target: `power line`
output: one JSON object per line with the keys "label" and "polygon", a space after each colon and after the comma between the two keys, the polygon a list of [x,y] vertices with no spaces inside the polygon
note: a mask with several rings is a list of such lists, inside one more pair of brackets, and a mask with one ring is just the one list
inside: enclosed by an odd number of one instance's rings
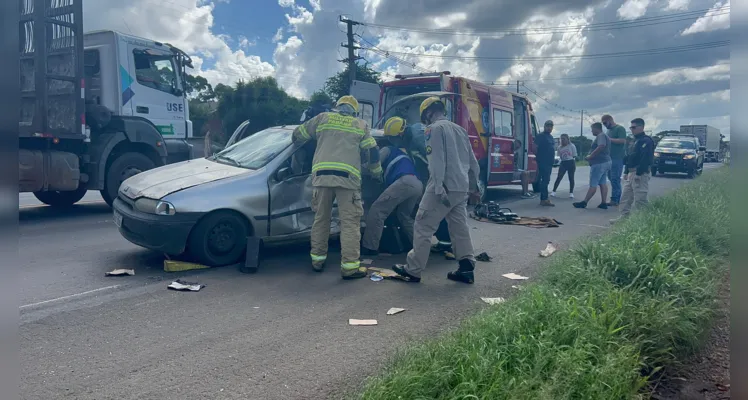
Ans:
{"label": "power line", "polygon": [[[530,88],[524,84],[522,84],[523,87],[533,94],[538,98],[555,107],[562,110],[574,113],[586,113],[586,110],[577,110],[566,107],[554,102],[547,99],[541,95],[536,91]],[[589,122],[595,122],[588,113],[586,117]]]}
{"label": "power line", "polygon": [[715,16],[729,14],[730,6],[723,6],[712,9],[703,9],[686,12],[668,14],[622,21],[612,21],[580,25],[575,25],[548,27],[506,29],[494,30],[471,30],[435,29],[412,27],[407,27],[361,22],[365,26],[387,30],[393,30],[436,34],[453,35],[480,36],[501,35],[499,36],[534,34],[575,32],[582,29],[590,31],[598,31],[624,29],[697,19],[706,16]]}
{"label": "power line", "polygon": [[[451,59],[472,60],[499,61],[521,61],[525,62],[530,61],[565,60],[572,59],[595,59],[608,58],[631,57],[647,55],[654,55],[678,53],[729,46],[731,42],[728,40],[720,41],[678,46],[639,50],[620,52],[590,54],[572,55],[533,57],[525,57],[521,58],[511,57],[492,57],[468,56],[416,53],[409,53],[382,49],[378,49],[389,54],[397,54],[415,57]],[[368,48],[361,48],[365,50]]]}
{"label": "power line", "polygon": [[400,65],[407,66],[414,70],[425,73],[429,73],[434,72],[418,66],[416,63],[411,63],[407,61],[391,55],[382,50],[377,48],[372,42],[366,39],[362,36],[358,35],[359,38],[371,46],[370,48],[361,48],[367,50],[391,60],[395,62]]}

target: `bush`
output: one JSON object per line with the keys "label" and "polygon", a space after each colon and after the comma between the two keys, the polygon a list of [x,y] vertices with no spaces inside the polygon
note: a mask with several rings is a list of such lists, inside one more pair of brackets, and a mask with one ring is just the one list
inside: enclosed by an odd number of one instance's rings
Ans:
{"label": "bush", "polygon": [[613,399],[638,398],[652,376],[698,349],[712,317],[712,307],[724,270],[722,262],[728,251],[730,232],[727,187],[728,173],[725,167],[665,197],[654,201],[648,209],[615,226],[608,234],[580,245],[551,262],[539,283],[523,289],[520,294],[503,304],[491,307],[465,321],[455,332],[402,352],[381,375],[370,380],[359,397],[365,399],[441,399],[464,398],[499,399]]}

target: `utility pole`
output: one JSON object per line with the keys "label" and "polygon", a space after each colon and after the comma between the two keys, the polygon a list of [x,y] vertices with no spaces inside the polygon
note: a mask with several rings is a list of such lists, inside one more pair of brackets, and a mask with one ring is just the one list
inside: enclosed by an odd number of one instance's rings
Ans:
{"label": "utility pole", "polygon": [[339,18],[341,22],[344,22],[347,26],[347,44],[341,44],[341,47],[348,48],[348,55],[347,59],[340,61],[348,63],[349,73],[349,94],[352,86],[356,78],[356,60],[360,59],[360,57],[355,56],[354,50],[358,49],[360,47],[355,46],[353,27],[354,25],[358,25],[361,23],[345,18],[341,15]]}
{"label": "utility pole", "polygon": [[581,110],[580,128],[580,137],[583,136],[584,122],[584,114],[585,110]]}
{"label": "utility pole", "polygon": [[521,81],[517,80],[517,88],[516,92],[519,93],[520,93],[520,82]]}

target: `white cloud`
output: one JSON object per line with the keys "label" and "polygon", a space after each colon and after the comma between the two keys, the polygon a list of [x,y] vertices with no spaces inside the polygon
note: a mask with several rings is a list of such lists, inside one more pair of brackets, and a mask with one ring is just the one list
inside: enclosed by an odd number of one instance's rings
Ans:
{"label": "white cloud", "polygon": [[276,77],[280,86],[284,88],[290,95],[302,98],[307,96],[307,89],[302,85],[305,69],[304,63],[296,62],[299,55],[299,51],[303,45],[303,41],[296,36],[292,36],[284,43],[277,43],[274,55],[274,61],[277,66]]}
{"label": "white cloud", "polygon": [[[241,79],[249,80],[257,77],[273,75],[275,71],[274,66],[257,56],[248,54],[241,49],[234,50],[228,45],[233,39],[224,34],[218,34],[213,31],[215,21],[213,14],[215,3],[201,0],[173,0],[166,3],[159,0],[136,0],[125,2],[113,0],[84,1],[84,22],[87,31],[110,29],[172,44],[194,56],[196,69],[191,73],[197,73],[205,77],[213,84],[222,83],[231,84]],[[240,46],[243,40],[239,38]],[[249,45],[249,40],[244,44]]]}
{"label": "white cloud", "polygon": [[672,11],[684,11],[688,9],[690,2],[690,0],[668,0],[668,3],[665,9],[665,10]]}
{"label": "white cloud", "polygon": [[703,16],[698,19],[688,28],[682,32],[682,35],[688,35],[702,32],[706,32],[725,29],[730,29],[730,13],[720,8],[730,6],[730,0],[727,0],[726,3],[717,3]]}
{"label": "white cloud", "polygon": [[673,84],[693,82],[713,80],[730,80],[730,64],[719,64],[702,68],[678,68],[670,69],[651,74],[645,77],[639,77],[632,80],[636,83],[645,83],[654,86],[672,85]]}
{"label": "white cloud", "polygon": [[251,40],[246,37],[242,35],[240,35],[238,39],[239,39],[239,46],[243,49],[248,49],[249,47],[253,47],[257,45],[257,39],[253,39]]}
{"label": "white cloud", "polygon": [[282,40],[283,40],[283,28],[282,27],[278,29],[273,37],[271,42],[276,43]]}
{"label": "white cloud", "polygon": [[629,20],[639,18],[645,15],[646,11],[650,4],[650,0],[626,0],[620,7],[617,12],[619,18],[625,20]]}
{"label": "white cloud", "polygon": [[278,0],[278,3],[280,6],[285,8],[294,6],[295,5],[295,1],[293,0]]}

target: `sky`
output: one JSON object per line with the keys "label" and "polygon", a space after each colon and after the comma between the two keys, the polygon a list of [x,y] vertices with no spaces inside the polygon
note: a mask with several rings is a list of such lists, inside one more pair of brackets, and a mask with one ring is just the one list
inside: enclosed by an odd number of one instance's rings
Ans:
{"label": "sky", "polygon": [[343,69],[345,25],[339,22],[340,15],[365,23],[355,27],[356,41],[365,49],[357,53],[390,80],[398,73],[448,70],[454,75],[502,85],[514,91],[518,80],[522,82],[520,89],[532,99],[539,121],[554,120],[557,133],[580,134],[581,110],[585,110],[582,132],[589,135],[589,124],[610,113],[618,123],[627,127],[631,118],[642,117],[653,133],[687,124],[707,124],[718,128],[729,137],[730,79],[729,12],[730,0],[465,0],[458,2],[443,0],[200,0],[84,0],[84,30],[110,29],[172,44],[192,55],[195,69],[189,73],[205,76],[213,85],[273,75],[289,94],[305,99],[323,86],[325,79]]}

